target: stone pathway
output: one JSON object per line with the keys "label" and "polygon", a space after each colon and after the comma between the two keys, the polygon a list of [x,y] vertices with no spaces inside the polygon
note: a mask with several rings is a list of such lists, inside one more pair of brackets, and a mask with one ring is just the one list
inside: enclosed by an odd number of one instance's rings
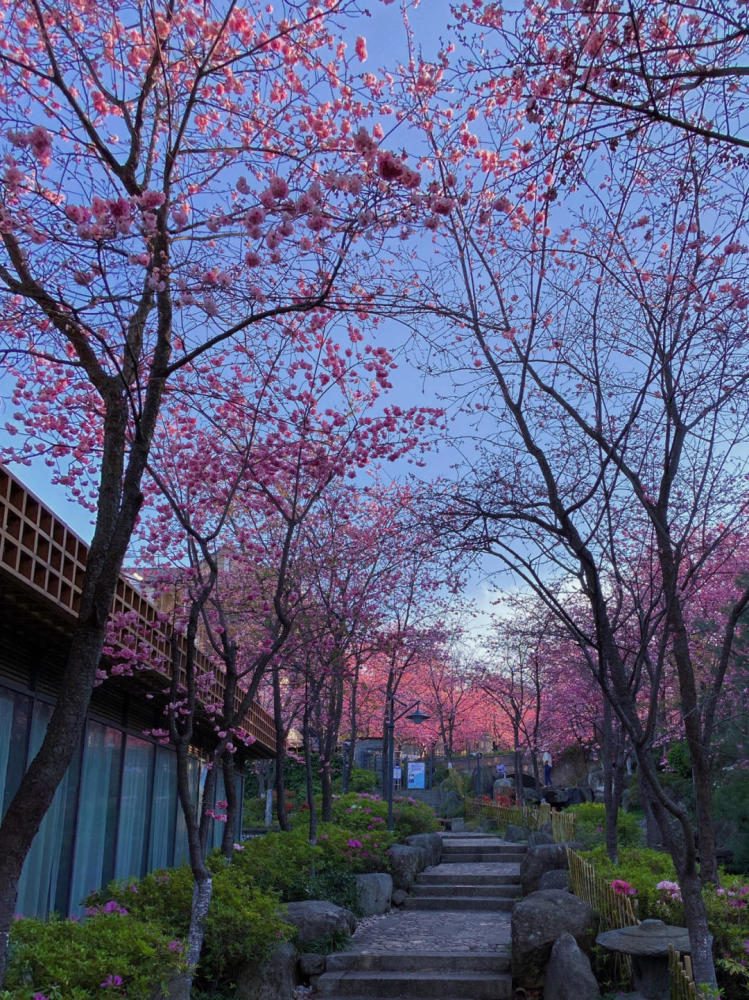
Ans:
{"label": "stone pathway", "polygon": [[[509,907],[494,909],[499,894],[510,903],[518,892],[520,848],[489,835],[444,834],[442,862],[422,873],[405,909],[362,921],[344,952],[328,956],[325,973],[317,983],[318,996],[333,1000],[405,1000],[438,997],[442,1000],[506,1000],[511,996]],[[439,908],[421,909],[424,899]],[[468,861],[462,858],[478,857],[482,860]]]}

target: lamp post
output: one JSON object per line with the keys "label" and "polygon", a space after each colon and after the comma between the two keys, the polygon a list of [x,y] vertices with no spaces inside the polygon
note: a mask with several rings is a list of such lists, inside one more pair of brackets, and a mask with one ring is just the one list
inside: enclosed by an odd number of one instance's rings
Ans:
{"label": "lamp post", "polygon": [[[386,792],[388,807],[388,821],[387,825],[388,831],[393,831],[393,781],[394,759],[394,732],[395,722],[404,717],[417,724],[421,724],[430,717],[421,712],[417,701],[405,707],[399,714],[395,715],[395,705],[398,700],[393,693],[388,695],[386,720],[385,726],[386,730]],[[399,701],[399,705],[404,704]]]}

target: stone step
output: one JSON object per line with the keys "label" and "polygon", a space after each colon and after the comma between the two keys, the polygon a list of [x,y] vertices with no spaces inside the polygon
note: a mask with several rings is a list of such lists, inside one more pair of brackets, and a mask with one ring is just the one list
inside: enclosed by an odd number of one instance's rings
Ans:
{"label": "stone step", "polygon": [[511,853],[498,854],[493,851],[451,853],[443,851],[440,861],[441,864],[462,863],[521,863],[525,854],[517,852],[510,854]]}
{"label": "stone step", "polygon": [[416,884],[464,885],[469,884],[480,884],[490,886],[501,886],[514,885],[518,883],[519,873],[499,874],[473,874],[468,872],[458,871],[454,873],[443,870],[435,871],[424,871],[416,876]]}
{"label": "stone step", "polygon": [[354,971],[367,972],[425,972],[430,973],[467,971],[489,973],[504,973],[510,970],[509,945],[504,952],[484,953],[450,953],[418,952],[379,953],[341,952],[328,955],[326,959],[326,972]]}
{"label": "stone step", "polygon": [[454,854],[461,853],[490,852],[504,854],[527,853],[527,846],[520,844],[504,844],[488,842],[468,842],[452,843],[443,841],[442,846],[442,853]]}
{"label": "stone step", "polygon": [[463,1000],[506,1000],[511,996],[512,986],[510,974],[458,972],[428,972],[424,970],[411,972],[360,972],[348,971],[324,973],[317,982],[317,996],[322,997],[345,997],[349,1000],[363,1000],[369,998],[405,1000],[416,998]]}
{"label": "stone step", "polygon": [[416,883],[410,890],[411,897],[428,897],[433,896],[448,897],[453,894],[461,897],[480,896],[486,898],[490,897],[497,898],[518,898],[522,892],[519,883],[513,883],[501,885],[488,885],[482,880],[478,879],[474,882],[446,883]]}
{"label": "stone step", "polygon": [[518,898],[500,898],[481,896],[465,896],[449,895],[447,896],[421,897],[409,896],[404,900],[403,908],[407,910],[474,910],[510,912]]}

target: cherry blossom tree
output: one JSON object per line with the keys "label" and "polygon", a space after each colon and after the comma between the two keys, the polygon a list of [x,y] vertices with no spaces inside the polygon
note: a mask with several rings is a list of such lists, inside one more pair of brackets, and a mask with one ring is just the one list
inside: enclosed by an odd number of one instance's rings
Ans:
{"label": "cherry blossom tree", "polygon": [[[0,827],[0,952],[4,955],[20,870],[36,830],[79,739],[102,647],[116,581],[143,499],[141,483],[157,420],[178,375],[191,381],[198,391],[222,355],[239,343],[251,352],[253,340],[289,336],[298,318],[306,315],[308,328],[326,320],[326,310],[352,307],[348,337],[355,354],[360,337],[353,310],[360,298],[373,296],[375,236],[357,267],[349,269],[360,233],[385,233],[421,179],[402,162],[396,177],[371,125],[371,104],[357,92],[351,69],[365,56],[363,43],[349,56],[341,40],[343,18],[361,12],[355,0],[335,0],[324,5],[283,2],[278,13],[228,4],[133,2],[87,6],[46,1],[5,6],[0,99],[3,151],[0,280],[3,304],[0,332],[2,357],[16,386],[10,431],[20,433],[16,458],[44,454],[74,495],[91,506],[95,522],[77,624],[56,708],[44,741]],[[388,367],[379,346],[367,356],[374,369]]]}
{"label": "cherry blossom tree", "polygon": [[[422,128],[425,170],[432,172],[418,211],[435,247],[428,266],[413,276],[420,289],[408,302],[393,300],[393,309],[411,313],[413,326],[429,327],[428,364],[451,371],[473,425],[478,458],[443,506],[469,549],[493,553],[555,609],[591,656],[596,679],[635,749],[662,837],[673,855],[682,888],[697,979],[715,985],[715,975],[700,880],[716,878],[704,709],[684,617],[686,541],[696,532],[706,539],[745,530],[746,371],[746,197],[745,174],[700,136],[681,130],[679,142],[657,122],[631,146],[590,142],[561,97],[555,118],[528,104],[523,65],[499,73],[491,53],[506,54],[501,5],[480,8],[496,35],[466,33],[465,47],[452,54],[448,44],[431,63],[421,56],[403,69],[397,101],[411,128]],[[676,672],[683,730],[689,748],[698,800],[699,865],[689,815],[662,787],[651,756],[655,718],[642,718],[630,660],[619,643],[609,585],[623,564],[618,546],[636,538],[651,549],[655,571],[651,621],[643,623],[641,663],[659,622],[661,644]],[[575,586],[588,604],[584,621],[575,621],[555,597],[560,585]],[[737,596],[737,614],[747,604],[744,592]],[[666,661],[663,655],[650,662],[656,672]],[[655,672],[649,691],[659,689]]]}

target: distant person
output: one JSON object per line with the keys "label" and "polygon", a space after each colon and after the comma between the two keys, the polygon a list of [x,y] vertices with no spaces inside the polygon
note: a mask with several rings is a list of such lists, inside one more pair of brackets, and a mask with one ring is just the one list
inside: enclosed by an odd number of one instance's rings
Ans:
{"label": "distant person", "polygon": [[506,779],[506,768],[504,763],[497,763],[495,770],[497,779]]}
{"label": "distant person", "polygon": [[545,750],[542,755],[542,761],[544,768],[544,783],[547,787],[551,785],[551,777],[552,759],[549,751]]}

